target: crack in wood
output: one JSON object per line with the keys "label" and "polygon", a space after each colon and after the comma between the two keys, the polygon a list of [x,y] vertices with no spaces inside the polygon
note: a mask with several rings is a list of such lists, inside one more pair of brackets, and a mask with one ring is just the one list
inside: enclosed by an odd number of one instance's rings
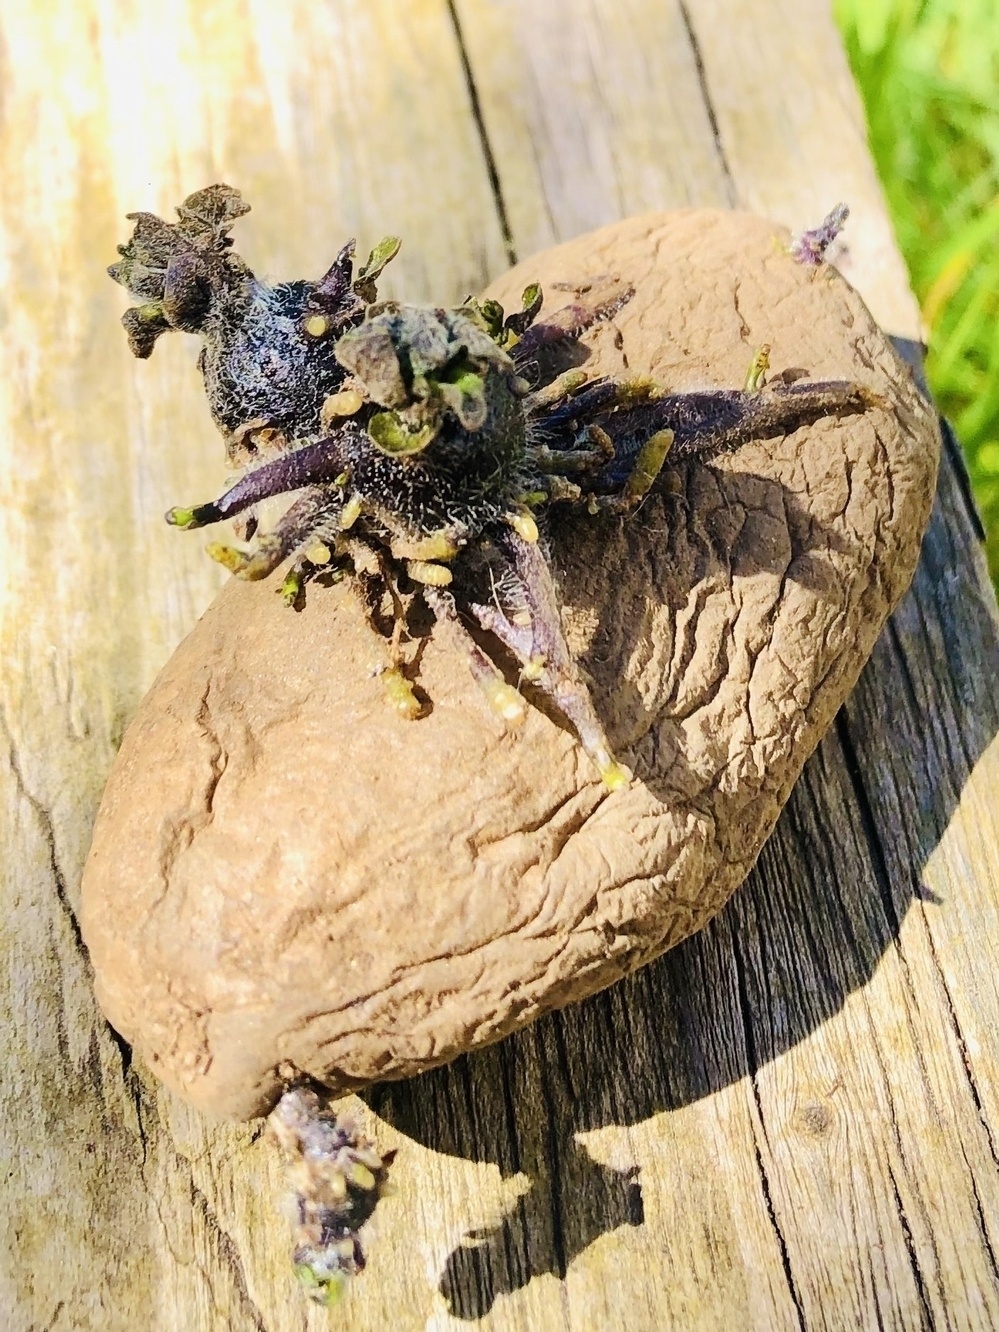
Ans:
{"label": "crack in wood", "polygon": [[997,1288],[999,1288],[999,1260],[989,1234],[986,1217],[986,1213],[972,1166],[962,1145],[962,1154],[968,1167],[973,1197],[976,1208],[979,1234],[983,1247],[988,1259]]}
{"label": "crack in wood", "polygon": [[214,1248],[230,1274],[242,1311],[247,1317],[255,1332],[269,1332],[265,1318],[249,1292],[245,1271],[237,1245],[230,1235],[223,1229],[206,1195],[198,1187],[191,1177],[190,1190],[194,1210],[201,1215],[207,1232],[214,1242]]}
{"label": "crack in wood", "polygon": [[[546,1158],[549,1169],[548,1194],[551,1201],[552,1241],[552,1270],[560,1280],[564,1280],[568,1267],[566,1239],[560,1204],[562,1198],[561,1155],[565,1148],[564,1142],[560,1141],[559,1128],[564,1121],[557,1109],[549,1080],[542,1077],[539,1084],[542,1101],[545,1111],[545,1133],[548,1147]],[[542,1034],[535,1032],[536,1047],[541,1055]]]}
{"label": "crack in wood", "polygon": [[901,922],[892,892],[891,876],[879,835],[877,821],[864,780],[862,770],[850,730],[849,722],[845,708],[840,708],[833,725],[843,753],[844,764],[855,798],[863,832],[869,855],[869,861],[887,918],[890,931],[897,943]]}
{"label": "crack in wood", "polygon": [[132,1048],[110,1024],[106,1024],[106,1032],[118,1052],[120,1062],[122,1091],[134,1107],[136,1127],[142,1151],[140,1170],[144,1170],[148,1157],[149,1145],[143,1120],[142,1086],[133,1065],[133,1055]]}
{"label": "crack in wood", "polygon": [[895,1175],[890,1162],[886,1162],[886,1167],[890,1182],[897,1215],[901,1224],[905,1249],[920,1302],[920,1310],[921,1314],[920,1325],[922,1329],[933,1329],[934,1322],[927,1284],[919,1264],[909,1219],[903,1204]]}
{"label": "crack in wood", "polygon": [[770,1143],[757,1075],[759,1064],[757,1045],[753,1028],[753,1011],[749,1000],[746,967],[737,935],[732,935],[732,950],[736,974],[738,1002],[748,1061],[748,1080],[759,1126],[758,1133],[756,1121],[752,1125],[752,1145],[767,1217],[777,1243],[783,1272],[788,1291],[796,1312],[799,1330],[806,1332],[807,1322],[801,1296],[794,1277],[787,1240],[778,1219],[773,1199],[769,1175],[763,1156],[759,1135],[760,1131],[769,1151]]}
{"label": "crack in wood", "polygon": [[58,860],[53,816],[40,799],[33,794],[29,787],[21,767],[12,731],[7,722],[4,712],[0,708],[0,732],[5,740],[9,766],[14,779],[17,792],[28,804],[38,821],[43,842],[46,847],[57,900],[71,932],[76,953],[89,972],[90,968],[89,955],[83,941],[78,919],[70,899],[66,879]]}
{"label": "crack in wood", "polygon": [[470,108],[476,128],[493,198],[508,263],[512,266],[517,263],[517,255],[496,161],[490,140],[456,6],[455,0],[446,0],[446,7],[454,34],[470,104]]}
{"label": "crack in wood", "polygon": [[714,142],[715,148],[724,177],[729,206],[734,208],[738,202],[738,194],[733,173],[727,158],[717,117],[713,97],[704,66],[701,48],[695,31],[686,0],[678,0],[678,7],[694,59],[697,77]]}
{"label": "crack in wood", "polygon": [[[764,1162],[758,1137],[754,1131],[753,1138],[754,1157],[758,1173],[767,1216],[778,1245],[782,1267],[787,1287],[795,1309],[799,1330],[805,1332],[808,1326],[800,1296],[793,1275],[787,1242],[777,1217],[772,1195],[769,1175]],[[754,1095],[759,1109],[757,1094],[754,1086]]]}
{"label": "crack in wood", "polygon": [[957,1044],[965,1075],[977,1116],[983,1128],[990,1156],[995,1167],[999,1172],[999,1151],[987,1117],[974,1073],[964,1033],[958,1018],[953,998],[947,983],[931,931],[926,930],[930,957],[944,997],[950,1022]]}

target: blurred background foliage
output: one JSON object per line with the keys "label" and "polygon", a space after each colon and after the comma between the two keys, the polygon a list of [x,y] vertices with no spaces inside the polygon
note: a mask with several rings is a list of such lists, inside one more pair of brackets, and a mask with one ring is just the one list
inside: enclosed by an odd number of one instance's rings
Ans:
{"label": "blurred background foliage", "polygon": [[885,189],[894,225],[928,332],[927,375],[942,411],[951,419],[963,444],[977,500],[987,529],[988,555],[993,580],[999,588],[999,0],[834,0],[836,15],[866,107],[871,148]]}

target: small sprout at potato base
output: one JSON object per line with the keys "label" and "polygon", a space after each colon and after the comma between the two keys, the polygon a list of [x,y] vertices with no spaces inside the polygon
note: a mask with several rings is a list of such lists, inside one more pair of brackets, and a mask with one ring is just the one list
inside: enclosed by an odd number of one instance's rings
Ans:
{"label": "small sprout at potato base", "polygon": [[387,1173],[395,1152],[381,1154],[352,1119],[339,1117],[311,1088],[295,1087],[286,1091],[268,1118],[268,1130],[283,1152],[290,1189],[294,1238],[293,1265],[300,1283],[311,1298],[328,1306],[338,1303],[350,1278],[364,1269],[366,1259],[360,1235],[381,1199],[391,1190]]}
{"label": "small sprout at potato base", "polygon": [[[159,336],[171,329],[194,333],[203,340],[199,363],[211,411],[239,479],[213,502],[170,509],[167,520],[186,531],[238,517],[256,534],[258,504],[275,495],[297,496],[282,517],[245,550],[215,542],[208,552],[241,579],[266,578],[289,560],[278,591],[288,605],[298,604],[309,581],[344,577],[358,593],[373,628],[388,616],[383,679],[390,704],[404,720],[421,716],[404,653],[410,611],[421,600],[466,661],[486,703],[507,726],[522,723],[527,705],[471,631],[483,629],[515,659],[524,685],[549,700],[564,715],[609,791],[627,785],[632,773],[615,758],[582,673],[564,637],[546,539],[549,517],[559,509],[628,519],[657,488],[668,464],[710,459],[753,440],[776,438],[827,416],[864,412],[877,401],[867,389],[844,381],[766,384],[769,348],[757,352],[743,388],[673,393],[647,379],[590,378],[584,370],[554,371],[548,353],[569,348],[594,324],[614,318],[634,292],[613,274],[580,286],[565,306],[542,315],[541,286],[530,284],[513,314],[488,298],[446,310],[377,301],[377,280],[400,246],[394,237],[379,244],[356,275],[350,240],[320,280],[264,284],[231,249],[230,228],[249,209],[234,188],[216,184],[185,199],[173,224],[142,212],[110,275],[142,302],[122,318],[135,356],[149,356]],[[818,263],[845,219],[843,206],[790,249],[799,262]]]}

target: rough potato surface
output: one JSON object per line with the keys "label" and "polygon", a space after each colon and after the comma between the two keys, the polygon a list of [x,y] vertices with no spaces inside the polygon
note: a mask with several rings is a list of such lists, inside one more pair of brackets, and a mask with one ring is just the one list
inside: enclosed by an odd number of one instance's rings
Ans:
{"label": "rough potato surface", "polygon": [[633,218],[524,262],[489,291],[513,307],[529,281],[541,280],[551,309],[566,299],[553,285],[615,272],[637,286],[632,303],[587,336],[587,371],[652,376],[669,388],[742,387],[753,352],[769,342],[773,373],[797,367],[813,379],[853,379],[882,394],[887,405],[671,472],[635,517],[560,520],[551,533],[568,637],[586,670],[616,754],[636,772],[631,787],[608,794],[564,722],[534,707],[513,733],[490,712],[448,637],[435,629],[422,651],[418,682],[433,704],[422,721],[400,721],[369,669],[381,659],[356,599],[343,587],[310,587],[303,612],[288,611],[268,583],[230,583],[163,669],[128,731],[104,798],[84,881],[84,929],[106,1015],[164,1081],[206,1112],[244,1118],[268,1111],[293,1069],[340,1089],[416,1073],[607,985],[703,926],[750,870],[802,767],[856,679],[887,616],[911,579],[934,490],[939,444],[935,417],[857,295],[832,270],[802,268],[780,249],[774,225],[741,214],[684,212]]}

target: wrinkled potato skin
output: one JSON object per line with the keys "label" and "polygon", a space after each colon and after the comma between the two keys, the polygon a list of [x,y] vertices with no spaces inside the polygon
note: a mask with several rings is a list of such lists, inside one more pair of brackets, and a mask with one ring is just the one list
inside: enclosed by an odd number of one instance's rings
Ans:
{"label": "wrinkled potato skin", "polygon": [[515,733],[493,716],[447,639],[435,630],[420,657],[419,683],[433,704],[425,719],[405,723],[387,705],[370,668],[382,658],[348,589],[310,587],[304,612],[289,612],[267,584],[230,583],[163,669],[128,731],[101,807],[84,882],[83,925],[105,1014],[165,1082],[206,1112],[240,1119],[265,1113],[280,1092],[279,1068],[300,1070],[339,1090],[416,1073],[607,985],[705,925],[749,871],[803,765],[859,674],[885,618],[911,579],[934,490],[939,444],[935,419],[859,298],[833,271],[800,268],[775,243],[774,225],[736,213],[685,212],[630,219],[524,262],[489,291],[515,309],[529,280],[546,284],[548,310],[569,299],[550,285],[614,272],[636,284],[636,297],[614,320],[587,335],[591,373],[650,374],[669,388],[741,387],[754,350],[769,342],[773,371],[799,366],[812,378],[852,378],[884,395],[886,406],[748,447],[709,466],[686,465],[631,519],[561,519],[552,534],[568,636],[592,680],[594,699],[618,754],[637,774],[631,787],[608,795],[565,724],[535,708]]}

